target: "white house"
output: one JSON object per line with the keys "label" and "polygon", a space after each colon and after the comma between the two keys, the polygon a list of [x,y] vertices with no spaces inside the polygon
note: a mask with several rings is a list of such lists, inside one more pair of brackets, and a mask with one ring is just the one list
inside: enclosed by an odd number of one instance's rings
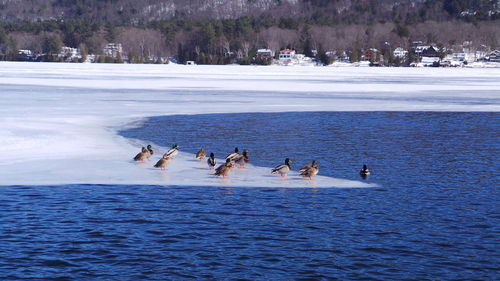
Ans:
{"label": "white house", "polygon": [[403,47],[399,47],[397,48],[393,51],[393,55],[394,57],[403,58],[408,54],[408,51],[402,48]]}
{"label": "white house", "polygon": [[295,50],[289,49],[283,49],[285,50],[281,50],[279,54],[279,60],[284,60],[291,59],[295,58],[296,52]]}
{"label": "white house", "polygon": [[259,58],[273,58],[275,54],[274,53],[272,50],[268,49],[258,49],[256,53],[256,57]]}
{"label": "white house", "polygon": [[122,56],[123,49],[122,48],[122,44],[120,43],[109,43],[104,47],[103,51],[104,55],[110,57],[117,58],[118,56]]}
{"label": "white house", "polygon": [[64,46],[60,48],[62,49],[58,55],[60,57],[65,58],[69,61],[74,59],[75,58],[81,58],[81,54],[79,49],[75,48],[67,47],[68,46]]}

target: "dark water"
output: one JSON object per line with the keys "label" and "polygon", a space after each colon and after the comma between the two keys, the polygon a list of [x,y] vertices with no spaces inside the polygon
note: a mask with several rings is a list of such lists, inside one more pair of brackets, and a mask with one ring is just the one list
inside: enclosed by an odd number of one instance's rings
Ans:
{"label": "dark water", "polygon": [[148,140],[163,145],[177,141],[183,150],[194,152],[202,145],[223,156],[235,145],[249,149],[254,165],[273,166],[287,156],[295,160],[296,167],[318,158],[322,174],[358,180],[358,170],[364,162],[374,171],[369,181],[378,183],[382,187],[369,189],[287,189],[84,185],[23,187],[19,186],[1,186],[0,198],[0,280],[68,280],[319,280],[499,280],[499,217],[498,165],[499,113],[359,113],[314,113],[236,114],[162,117],[148,120],[143,128],[124,131],[123,135]]}

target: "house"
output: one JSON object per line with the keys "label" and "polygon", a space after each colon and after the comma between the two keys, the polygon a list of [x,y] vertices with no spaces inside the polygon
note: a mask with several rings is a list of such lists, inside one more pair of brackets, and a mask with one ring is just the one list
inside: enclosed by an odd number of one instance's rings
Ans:
{"label": "house", "polygon": [[268,49],[258,49],[256,53],[256,57],[260,59],[272,59],[274,56],[274,52],[272,50]]}
{"label": "house", "polygon": [[59,57],[67,59],[65,60],[67,61],[71,61],[76,58],[76,59],[80,59],[81,57],[80,50],[76,48],[66,47],[68,46],[64,46],[60,48],[62,49],[58,55]]}
{"label": "house", "polygon": [[437,47],[433,46],[424,46],[420,45],[420,46],[415,47],[415,53],[419,56],[424,57],[438,57],[439,55],[439,50]]}
{"label": "house", "polygon": [[109,43],[104,47],[103,51],[104,55],[108,57],[116,58],[120,56],[121,57],[123,52],[122,45],[121,43]]}
{"label": "house", "polygon": [[399,47],[397,48],[393,51],[393,55],[394,57],[403,58],[408,54],[408,51],[402,48],[403,47]]}
{"label": "house", "polygon": [[490,53],[489,53],[487,57],[489,62],[495,62],[500,63],[500,52],[499,50],[495,50]]}
{"label": "house", "polygon": [[285,60],[295,58],[296,52],[295,50],[289,49],[284,49],[280,51],[279,56],[279,60]]}
{"label": "house", "polygon": [[376,60],[377,56],[381,57],[380,56],[380,51],[374,48],[369,48],[371,49],[367,49],[363,54],[362,60],[367,60],[372,61]]}
{"label": "house", "polygon": [[275,62],[279,65],[298,65],[307,66],[314,65],[313,61],[310,57],[306,57],[304,54],[296,54],[295,50],[288,49],[280,50],[278,62]]}
{"label": "house", "polygon": [[17,55],[17,60],[24,61],[36,60],[35,59],[36,57],[31,50],[25,49],[19,49]]}

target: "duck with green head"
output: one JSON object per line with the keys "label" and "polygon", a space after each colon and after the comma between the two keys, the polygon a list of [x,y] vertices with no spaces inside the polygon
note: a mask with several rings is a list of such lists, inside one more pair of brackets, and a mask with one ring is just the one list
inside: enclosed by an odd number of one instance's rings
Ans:
{"label": "duck with green head", "polygon": [[235,147],[234,152],[229,154],[230,155],[227,155],[225,159],[227,160],[228,159],[232,161],[234,161],[242,155],[239,154],[239,150],[238,147]]}
{"label": "duck with green head", "polygon": [[207,162],[209,169],[214,169],[215,165],[216,165],[216,161],[215,158],[214,153],[210,153],[210,155],[208,159],[207,158]]}
{"label": "duck with green head", "polygon": [[360,171],[360,176],[364,179],[366,179],[371,173],[367,166],[368,165],[363,165],[362,169]]}
{"label": "duck with green head", "polygon": [[179,151],[178,146],[175,142],[172,146],[172,147],[163,155],[171,158],[175,158],[175,157],[178,153]]}
{"label": "duck with green head", "polygon": [[288,158],[286,158],[284,164],[279,165],[272,169],[271,173],[279,173],[282,178],[286,177],[289,172],[290,172],[292,168],[289,163],[293,162]]}
{"label": "duck with green head", "polygon": [[151,157],[154,153],[153,148],[151,145],[147,145],[147,147],[146,147],[150,154]]}

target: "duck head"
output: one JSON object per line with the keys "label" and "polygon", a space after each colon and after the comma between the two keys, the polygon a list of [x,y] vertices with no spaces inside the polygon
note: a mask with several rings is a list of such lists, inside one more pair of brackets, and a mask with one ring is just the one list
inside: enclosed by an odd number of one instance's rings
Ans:
{"label": "duck head", "polygon": [[213,159],[215,158],[214,153],[210,153],[210,158]]}
{"label": "duck head", "polygon": [[178,146],[175,142],[172,146],[173,149],[178,148]]}
{"label": "duck head", "polygon": [[363,171],[364,171],[368,170],[367,165],[363,165],[363,169],[362,167]]}

